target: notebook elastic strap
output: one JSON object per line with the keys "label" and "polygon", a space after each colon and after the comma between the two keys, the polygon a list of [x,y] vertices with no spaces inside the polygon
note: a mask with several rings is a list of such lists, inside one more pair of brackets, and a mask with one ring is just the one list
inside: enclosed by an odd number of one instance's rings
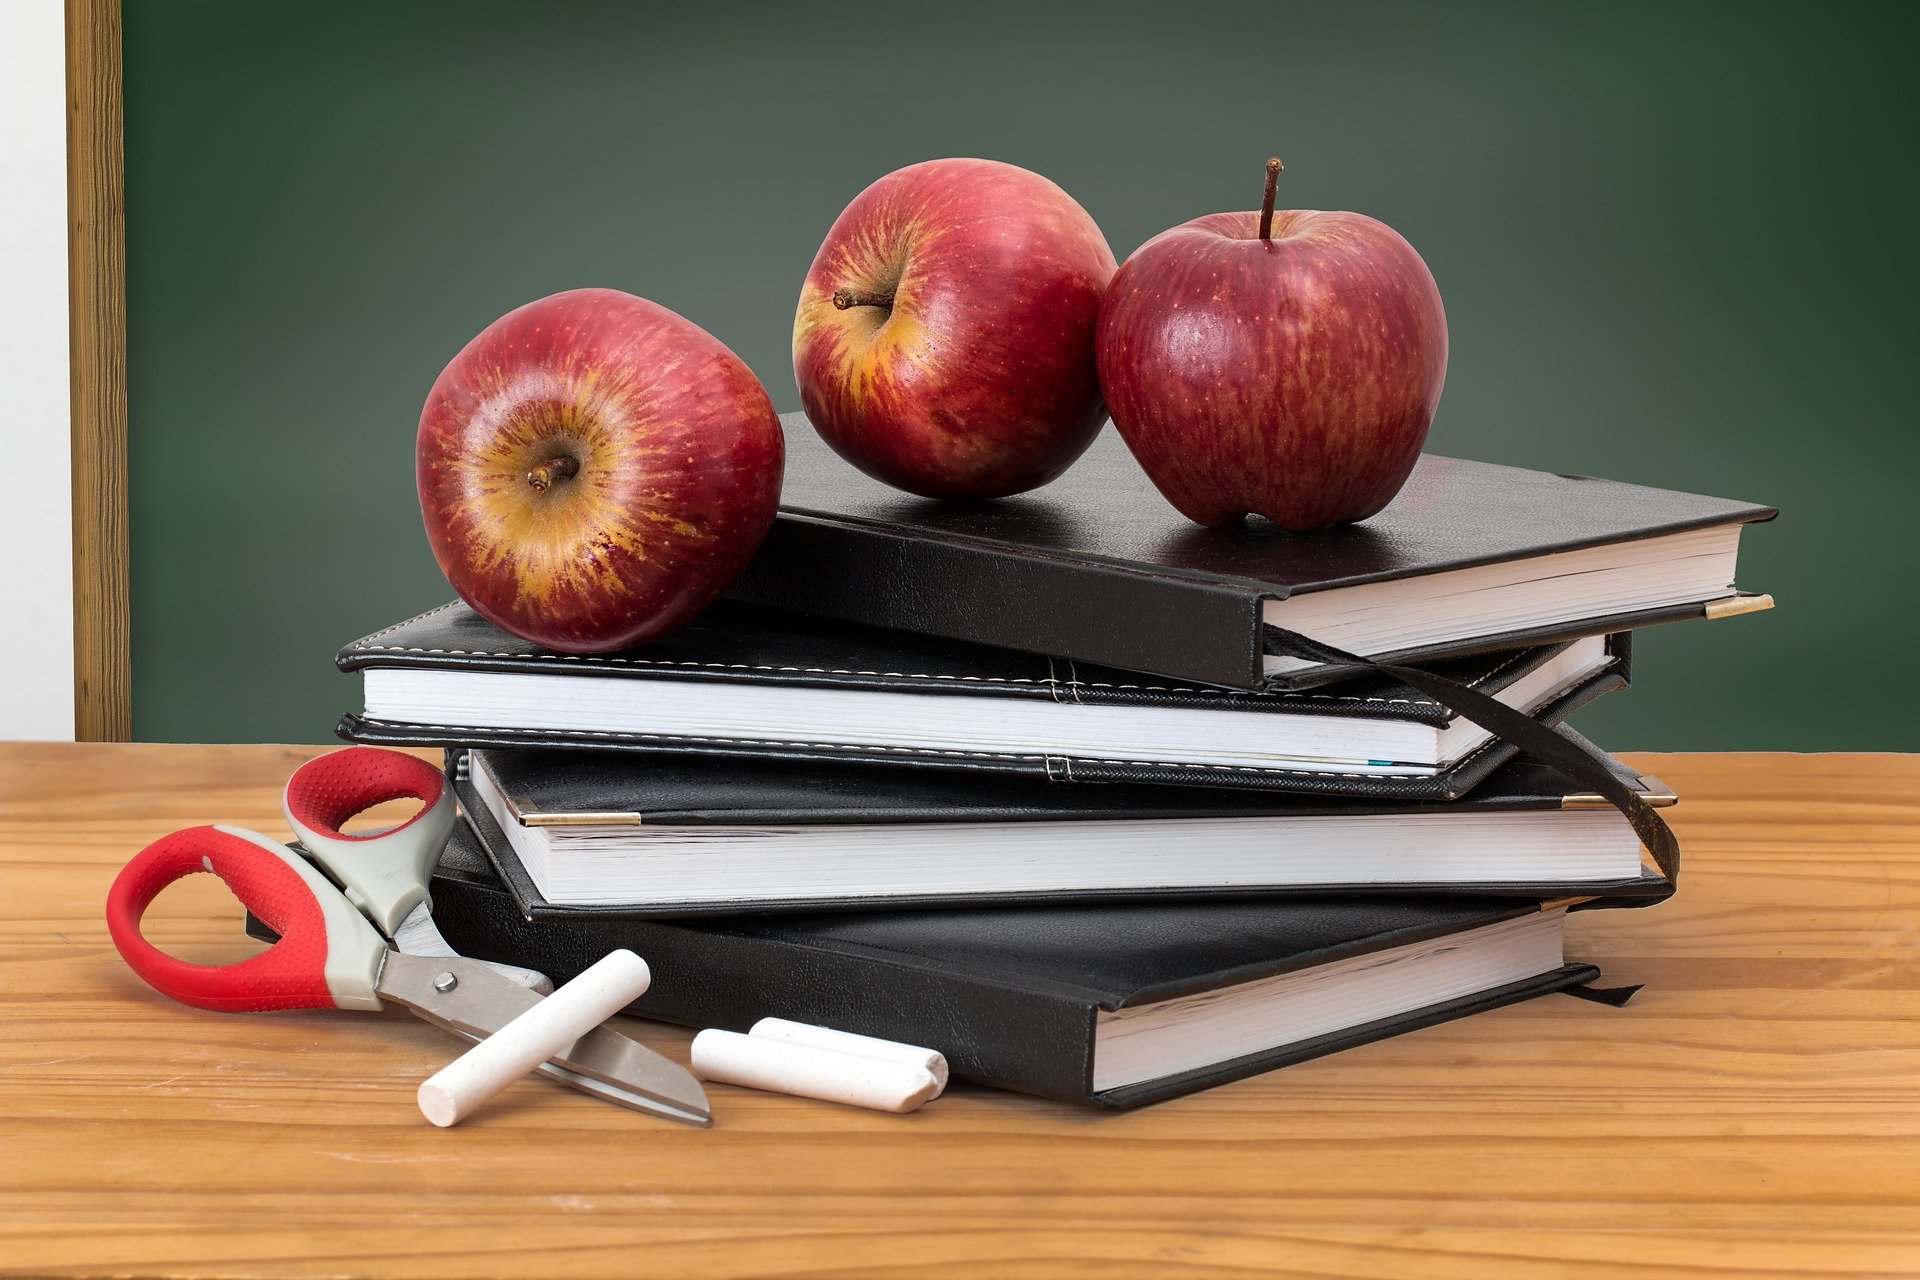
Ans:
{"label": "notebook elastic strap", "polygon": [[1678,842],[1667,824],[1642,796],[1624,783],[1598,754],[1585,749],[1562,734],[1482,692],[1445,677],[1420,669],[1377,662],[1269,624],[1265,627],[1267,653],[1321,663],[1356,664],[1378,671],[1441,702],[1445,707],[1606,799],[1626,818],[1664,876],[1676,881],[1681,863]]}

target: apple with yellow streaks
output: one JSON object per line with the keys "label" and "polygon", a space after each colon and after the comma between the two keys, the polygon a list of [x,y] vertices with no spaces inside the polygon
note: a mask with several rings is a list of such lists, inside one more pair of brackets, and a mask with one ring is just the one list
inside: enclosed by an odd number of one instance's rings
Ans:
{"label": "apple with yellow streaks", "polygon": [[1226,526],[1254,512],[1292,531],[1307,531],[1364,519],[1388,505],[1408,477],[1425,442],[1444,384],[1448,354],[1447,326],[1439,289],[1421,256],[1392,227],[1359,213],[1273,210],[1280,161],[1270,159],[1261,211],[1207,215],[1161,233],[1134,252],[1112,280],[1099,324],[1098,360],[1101,385],[1118,432],[1155,485],[1180,512],[1204,526]]}
{"label": "apple with yellow streaks", "polygon": [[1097,224],[1064,190],[1039,175],[1004,162],[943,158],[888,173],[861,193],[834,222],[806,277],[796,314],[792,348],[796,378],[807,417],[832,449],[862,470],[903,490],[933,498],[984,499],[1024,492],[1053,480],[1084,452],[1105,420],[1094,360],[1094,324],[1116,262]]}
{"label": "apple with yellow streaks", "polygon": [[667,308],[615,289],[587,288],[557,294],[519,307],[477,335],[439,375],[422,411],[417,438],[417,480],[424,523],[435,557],[458,594],[482,616],[515,635],[561,653],[616,651],[664,634],[697,616],[732,584],[762,542],[774,517],[781,486],[785,444],[766,390],[738,357],[709,333]]}

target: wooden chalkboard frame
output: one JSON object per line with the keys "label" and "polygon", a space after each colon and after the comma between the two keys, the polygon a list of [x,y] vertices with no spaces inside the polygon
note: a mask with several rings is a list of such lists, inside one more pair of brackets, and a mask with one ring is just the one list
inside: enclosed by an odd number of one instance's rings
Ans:
{"label": "wooden chalkboard frame", "polygon": [[130,594],[128,560],[127,377],[121,0],[66,0],[66,47],[74,675],[74,735],[80,741],[126,741],[131,739]]}

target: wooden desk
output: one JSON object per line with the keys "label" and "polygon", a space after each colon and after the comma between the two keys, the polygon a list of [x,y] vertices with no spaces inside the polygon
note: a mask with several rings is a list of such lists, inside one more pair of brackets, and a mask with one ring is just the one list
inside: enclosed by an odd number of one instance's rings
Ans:
{"label": "wooden desk", "polygon": [[[176,826],[222,819],[281,834],[277,788],[312,747],[5,746],[0,760],[0,1271],[100,1275],[340,1275],[1221,1276],[1273,1272],[1461,1277],[1920,1272],[1920,756],[1639,756],[1684,796],[1675,820],[1690,859],[1681,896],[1667,907],[1577,916],[1571,950],[1648,989],[1623,1011],[1554,996],[1129,1114],[1107,1115],[965,1086],[913,1117],[890,1117],[714,1086],[715,1129],[685,1130],[527,1081],[457,1130],[432,1130],[415,1111],[414,1088],[456,1045],[406,1014],[213,1015],[166,1003],[126,971],[106,938],[100,907],[111,875],[133,850]],[[155,939],[205,961],[244,954],[236,908],[210,878],[194,877],[156,905]],[[649,1027],[648,1041],[684,1058],[685,1031]]]}

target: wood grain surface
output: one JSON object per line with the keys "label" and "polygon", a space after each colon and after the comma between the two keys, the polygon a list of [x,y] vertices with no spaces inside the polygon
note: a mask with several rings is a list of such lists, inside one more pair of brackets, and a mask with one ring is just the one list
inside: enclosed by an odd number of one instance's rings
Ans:
{"label": "wood grain surface", "polygon": [[74,632],[75,736],[84,741],[125,741],[131,737],[127,449],[127,376],[121,0],[66,0],[70,354]]}
{"label": "wood grain surface", "polygon": [[[1634,756],[1681,792],[1674,818],[1689,858],[1679,899],[1653,910],[1586,913],[1572,922],[1571,952],[1648,989],[1621,1011],[1556,995],[1132,1113],[1109,1115],[963,1085],[915,1115],[897,1118],[713,1085],[714,1130],[684,1129],[525,1080],[459,1129],[433,1130],[415,1110],[414,1088],[459,1046],[406,1014],[214,1015],[167,1003],[126,971],[106,938],[100,907],[111,876],[134,850],[175,826],[224,819],[283,836],[277,787],[312,747],[0,746],[0,1271],[17,1274],[279,1276],[1237,1276],[1263,1274],[1456,1277],[1920,1274],[1920,756]],[[213,961],[247,954],[235,906],[207,876],[163,894],[149,934],[185,956]],[[649,1042],[684,1061],[687,1032],[633,1023]]]}

